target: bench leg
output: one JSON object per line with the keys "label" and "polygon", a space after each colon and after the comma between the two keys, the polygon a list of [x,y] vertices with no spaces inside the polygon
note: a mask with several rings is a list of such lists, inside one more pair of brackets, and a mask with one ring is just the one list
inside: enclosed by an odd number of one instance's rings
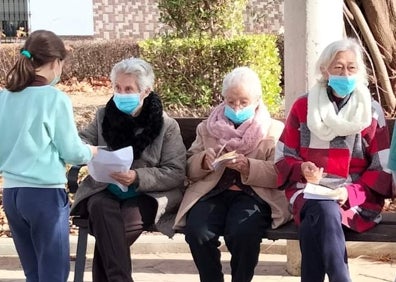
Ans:
{"label": "bench leg", "polygon": [[287,262],[286,269],[288,273],[294,276],[301,276],[301,254],[298,240],[287,240],[286,248]]}
{"label": "bench leg", "polygon": [[75,265],[74,282],[83,282],[85,268],[86,256],[87,245],[88,233],[88,228],[84,227],[79,227],[78,236]]}

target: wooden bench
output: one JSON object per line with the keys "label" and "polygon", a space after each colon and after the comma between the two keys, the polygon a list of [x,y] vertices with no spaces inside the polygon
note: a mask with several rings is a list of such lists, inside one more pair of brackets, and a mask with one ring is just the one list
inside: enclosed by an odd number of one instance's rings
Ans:
{"label": "wooden bench", "polygon": [[[352,231],[346,231],[345,234],[346,241],[377,242],[396,242],[396,213],[388,212],[383,212],[383,221],[371,230],[363,233],[359,233]],[[85,266],[88,231],[88,222],[86,218],[73,217],[72,220],[74,225],[79,227],[75,266],[75,271],[74,282],[82,282]],[[196,137],[196,127],[204,118],[175,118],[179,124],[184,144],[188,149]],[[277,229],[269,229],[266,234],[265,238],[271,240],[285,239],[288,240],[298,240],[298,231],[296,226],[291,220],[290,222]],[[75,193],[77,189],[78,185],[76,181],[77,179],[79,168],[77,167],[73,167],[69,170],[68,177],[68,186],[70,193]],[[393,120],[387,120],[391,137],[394,123]]]}

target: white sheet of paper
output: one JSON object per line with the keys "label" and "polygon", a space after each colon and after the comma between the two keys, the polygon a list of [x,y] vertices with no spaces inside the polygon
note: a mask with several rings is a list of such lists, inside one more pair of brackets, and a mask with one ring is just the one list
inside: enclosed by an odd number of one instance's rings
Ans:
{"label": "white sheet of paper", "polygon": [[310,183],[307,183],[305,188],[304,189],[304,198],[307,199],[328,200],[335,200],[339,199],[339,191],[334,189],[329,188],[324,186]]}
{"label": "white sheet of paper", "polygon": [[113,151],[109,151],[99,147],[97,155],[92,158],[92,160],[87,163],[89,173],[93,179],[100,182],[116,184],[120,187],[122,191],[126,192],[128,189],[128,187],[123,185],[112,178],[110,174],[114,172],[125,172],[129,170],[132,164],[133,160],[133,151],[132,146]]}

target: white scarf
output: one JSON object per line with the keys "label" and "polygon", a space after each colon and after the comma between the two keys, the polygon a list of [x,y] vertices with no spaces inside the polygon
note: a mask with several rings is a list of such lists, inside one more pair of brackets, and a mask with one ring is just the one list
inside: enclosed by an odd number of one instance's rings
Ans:
{"label": "white scarf", "polygon": [[310,91],[308,95],[308,106],[307,125],[311,132],[324,141],[330,141],[339,136],[345,136],[357,134],[370,125],[372,120],[372,105],[370,92],[367,87],[359,86],[355,89],[347,103],[343,106],[339,112],[337,113],[332,103],[328,97],[326,88],[319,84],[318,82]]}

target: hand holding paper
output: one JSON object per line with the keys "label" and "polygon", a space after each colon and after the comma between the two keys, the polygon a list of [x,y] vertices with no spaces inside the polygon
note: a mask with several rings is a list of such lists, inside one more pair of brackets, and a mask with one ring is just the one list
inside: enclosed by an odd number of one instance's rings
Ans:
{"label": "hand holding paper", "polygon": [[233,151],[226,153],[216,158],[212,163],[213,168],[215,169],[217,168],[226,162],[234,159],[238,156],[237,155],[236,151]]}
{"label": "hand holding paper", "polygon": [[112,178],[120,183],[125,186],[128,187],[133,183],[136,181],[137,175],[135,170],[131,170],[131,169],[125,172],[114,172],[110,175]]}
{"label": "hand holding paper", "polygon": [[94,180],[101,182],[107,183],[111,183],[115,184],[120,187],[122,191],[126,192],[128,188],[127,186],[123,185],[110,176],[115,172],[127,172],[130,168],[132,164],[133,160],[133,150],[131,146],[114,151],[108,151],[105,149],[99,147],[97,155],[87,164],[89,173]]}

